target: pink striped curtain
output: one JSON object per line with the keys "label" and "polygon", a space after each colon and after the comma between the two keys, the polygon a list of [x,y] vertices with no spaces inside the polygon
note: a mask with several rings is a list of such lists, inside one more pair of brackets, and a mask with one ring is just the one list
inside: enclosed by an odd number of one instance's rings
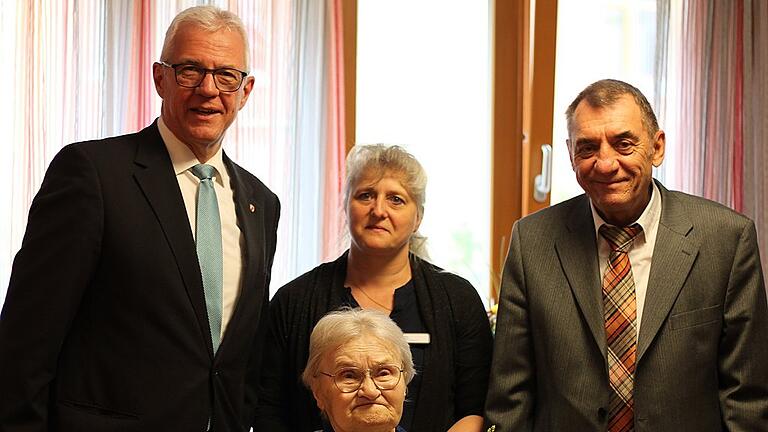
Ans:
{"label": "pink striped curtain", "polygon": [[744,143],[743,150],[743,211],[757,222],[763,268],[768,271],[768,174],[768,101],[768,2],[756,0],[744,7],[744,26],[751,29],[751,37],[743,39],[745,65],[744,69],[742,106],[743,126],[742,138]]}
{"label": "pink striped curtain", "polygon": [[656,97],[661,126],[667,133],[666,160],[657,174],[670,187],[715,200],[749,216],[756,221],[764,265],[768,262],[768,219],[765,215],[768,193],[765,170],[768,165],[767,129],[768,117],[768,3],[761,0],[736,0],[727,2],[715,0],[660,0],[658,10],[657,74]]}
{"label": "pink striped curtain", "polygon": [[166,28],[177,12],[197,4],[211,3],[235,12],[242,18],[250,39],[250,72],[257,80],[250,100],[225,138],[225,149],[232,158],[258,176],[280,196],[283,207],[272,290],[337,252],[338,234],[342,219],[340,198],[344,148],[340,59],[342,49],[335,19],[341,13],[339,0],[221,0],[215,1],[171,0],[159,2],[148,0],[119,1],[85,0],[21,0],[0,3],[0,49],[7,66],[4,77],[13,99],[0,108],[0,134],[6,154],[0,161],[0,169],[10,174],[8,182],[0,182],[0,306],[5,296],[13,257],[21,243],[30,202],[40,186],[47,165],[60,148],[68,143],[133,132],[147,126],[159,115],[161,100],[156,96],[150,67],[159,57]]}
{"label": "pink striped curtain", "polygon": [[344,237],[345,223],[343,205],[343,182],[345,175],[345,165],[346,153],[344,73],[343,16],[342,0],[330,0],[328,4],[329,9],[330,41],[328,45],[330,52],[328,64],[328,72],[329,78],[327,84],[328,91],[327,106],[328,119],[327,130],[327,140],[324,175],[324,189],[329,205],[323,206],[323,248],[321,256],[323,261],[335,259],[344,247],[341,241]]}

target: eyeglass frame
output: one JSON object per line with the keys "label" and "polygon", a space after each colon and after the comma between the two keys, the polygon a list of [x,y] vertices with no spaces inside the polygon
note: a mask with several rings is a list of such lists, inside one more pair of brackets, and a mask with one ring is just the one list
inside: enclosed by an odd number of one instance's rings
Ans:
{"label": "eyeglass frame", "polygon": [[[203,82],[208,74],[212,75],[214,84],[219,91],[227,93],[232,93],[241,89],[245,80],[248,75],[248,72],[230,67],[211,69],[201,67],[193,63],[182,63],[170,64],[164,61],[160,60],[156,62],[156,63],[162,66],[167,67],[173,70],[176,84],[184,88],[192,88],[190,89],[198,88]],[[216,72],[223,70],[233,70],[238,72],[242,75],[240,81],[237,87],[233,90],[224,90],[219,88],[216,78]],[[179,83],[178,79],[179,73],[175,70],[179,66],[192,66],[202,71],[203,73],[199,83],[194,86],[189,86]]]}
{"label": "eyeglass frame", "polygon": [[[376,367],[389,367],[393,366],[399,373],[396,381],[391,387],[385,388],[380,387],[372,375],[372,368],[362,368],[354,366],[347,366],[338,368],[333,375],[319,370],[318,373],[331,378],[334,384],[339,391],[346,394],[353,393],[360,390],[362,386],[366,376],[370,378],[376,388],[380,391],[392,390],[399,384],[405,371],[404,367],[393,364],[383,364]],[[341,372],[350,369],[354,369],[366,372],[365,373],[355,389],[347,391],[342,390],[336,380],[336,376]]]}

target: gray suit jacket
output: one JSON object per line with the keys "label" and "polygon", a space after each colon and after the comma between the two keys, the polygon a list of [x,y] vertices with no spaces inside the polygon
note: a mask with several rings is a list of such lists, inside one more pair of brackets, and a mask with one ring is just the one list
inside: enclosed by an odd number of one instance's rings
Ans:
{"label": "gray suit jacket", "polygon": [[[657,183],[661,191],[662,209],[638,342],[634,396],[635,431],[768,431],[768,322],[766,298],[754,225],[749,219],[708,200],[667,190]],[[503,277],[489,392],[486,404],[486,427],[496,424],[496,431],[606,431],[610,387],[607,372],[606,350],[596,236],[587,196],[583,195],[519,220],[515,225]]]}

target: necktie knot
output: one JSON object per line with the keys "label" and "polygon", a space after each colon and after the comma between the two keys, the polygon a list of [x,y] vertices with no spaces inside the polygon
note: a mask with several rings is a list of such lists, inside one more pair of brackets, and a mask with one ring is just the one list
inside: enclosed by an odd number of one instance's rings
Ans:
{"label": "necktie knot", "polygon": [[204,164],[198,164],[189,169],[196,177],[202,181],[205,180],[212,179],[216,173],[216,169],[212,165]]}
{"label": "necktie knot", "polygon": [[619,227],[603,224],[599,229],[599,233],[609,244],[613,252],[621,252],[626,253],[631,245],[636,236],[642,232],[642,228],[639,224],[635,223],[625,227]]}

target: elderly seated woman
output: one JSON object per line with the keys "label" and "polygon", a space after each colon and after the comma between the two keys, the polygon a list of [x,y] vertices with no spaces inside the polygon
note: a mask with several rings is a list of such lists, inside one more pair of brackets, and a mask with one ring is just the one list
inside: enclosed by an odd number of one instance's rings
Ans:
{"label": "elderly seated woman", "polygon": [[410,348],[400,328],[387,315],[374,310],[345,309],[327,314],[319,320],[310,336],[309,358],[302,376],[303,382],[311,391],[326,422],[323,432],[406,432],[398,426],[401,417],[407,386],[415,374]]}

